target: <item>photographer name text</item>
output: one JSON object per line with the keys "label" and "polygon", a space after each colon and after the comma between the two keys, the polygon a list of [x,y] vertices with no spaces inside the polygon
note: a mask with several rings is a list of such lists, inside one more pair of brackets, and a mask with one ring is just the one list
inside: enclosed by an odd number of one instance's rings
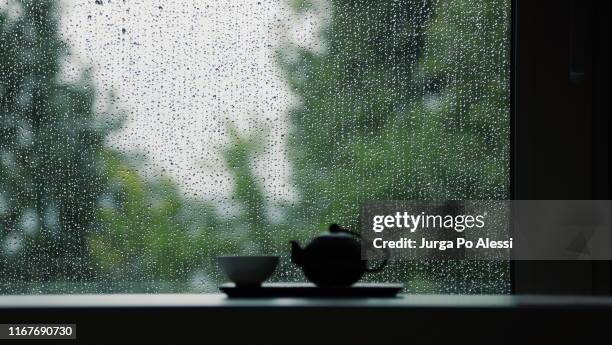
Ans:
{"label": "photographer name text", "polygon": [[423,237],[419,242],[415,239],[403,238],[396,240],[385,240],[381,238],[375,238],[373,241],[373,247],[377,249],[435,249],[443,251],[450,249],[462,249],[460,248],[470,249],[474,248],[479,249],[513,249],[513,239],[511,238],[507,240],[493,240],[489,238],[482,238],[482,237],[475,240],[468,240],[464,238],[457,238],[454,240],[429,240]]}

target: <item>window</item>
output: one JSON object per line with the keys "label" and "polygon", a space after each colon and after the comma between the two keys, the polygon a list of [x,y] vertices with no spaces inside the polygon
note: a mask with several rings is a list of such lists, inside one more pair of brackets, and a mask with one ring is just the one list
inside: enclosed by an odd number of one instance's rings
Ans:
{"label": "window", "polygon": [[[137,2],[101,0],[67,2],[12,0],[0,4],[0,275],[0,293],[157,292],[214,291],[222,279],[214,258],[221,254],[274,253],[287,257],[290,238],[306,242],[333,221],[357,229],[360,203],[369,200],[507,199],[510,193],[510,0],[314,1],[181,1]],[[396,262],[372,280],[405,282],[408,292],[509,293],[510,287],[509,262],[437,262]],[[273,279],[285,281],[304,279],[288,260],[283,260]]]}

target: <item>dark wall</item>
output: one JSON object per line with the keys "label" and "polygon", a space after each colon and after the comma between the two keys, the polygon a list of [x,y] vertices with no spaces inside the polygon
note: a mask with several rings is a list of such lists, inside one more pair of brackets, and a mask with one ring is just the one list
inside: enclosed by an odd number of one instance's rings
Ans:
{"label": "dark wall", "polygon": [[[594,0],[543,0],[539,1],[515,0],[514,109],[514,199],[557,200],[610,199],[609,138],[609,24],[610,2]],[[610,294],[610,266],[608,262],[568,262],[514,262],[515,293],[565,293]]]}

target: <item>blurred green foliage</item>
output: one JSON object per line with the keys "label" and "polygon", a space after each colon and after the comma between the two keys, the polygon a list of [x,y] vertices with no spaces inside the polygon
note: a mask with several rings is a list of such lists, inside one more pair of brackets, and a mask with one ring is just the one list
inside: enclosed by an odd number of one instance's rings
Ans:
{"label": "blurred green foliage", "polygon": [[0,274],[4,280],[14,277],[28,281],[69,280],[83,280],[92,274],[86,233],[98,225],[96,200],[106,186],[106,179],[103,173],[104,163],[101,159],[104,140],[113,125],[97,121],[93,108],[95,91],[87,75],[75,82],[61,82],[60,70],[67,55],[67,47],[57,34],[58,19],[52,1],[24,1],[20,3],[23,14],[11,21],[5,13],[0,13],[0,242]]}
{"label": "blurred green foliage", "polygon": [[324,38],[327,52],[320,54],[294,46],[284,50],[281,59],[289,83],[302,102],[290,114],[293,130],[290,137],[291,160],[295,168],[294,179],[304,201],[295,211],[301,220],[321,227],[334,221],[358,226],[359,206],[365,200],[417,200],[504,199],[508,197],[509,171],[509,0],[488,0],[484,1],[332,1],[333,16]]}
{"label": "blurred green foliage", "polygon": [[[117,154],[108,154],[107,164],[108,190],[102,198],[98,212],[101,230],[90,236],[90,248],[101,274],[120,282],[128,279],[133,282],[185,282],[192,272],[193,267],[199,267],[208,263],[208,259],[222,253],[217,252],[228,245],[211,231],[219,226],[214,223],[215,219],[213,210],[200,202],[193,200],[188,209],[176,185],[169,179],[163,178],[159,181],[146,181]],[[203,223],[203,219],[212,221]]]}
{"label": "blurred green foliage", "polygon": [[[303,227],[320,230],[333,221],[359,229],[359,211],[363,202],[374,200],[470,200],[505,199],[509,198],[510,98],[510,0],[398,1],[363,1],[335,0],[330,2],[332,14],[322,38],[324,49],[319,53],[290,44],[280,52],[279,59],[291,88],[299,96],[300,104],[289,113],[292,127],[289,144],[294,182],[300,194],[300,202],[290,210],[290,218]],[[504,262],[415,262],[397,264],[377,279],[421,280],[425,287],[422,291],[499,293],[509,291],[509,265]],[[443,283],[437,287],[426,281]],[[312,5],[296,3],[296,7]]]}

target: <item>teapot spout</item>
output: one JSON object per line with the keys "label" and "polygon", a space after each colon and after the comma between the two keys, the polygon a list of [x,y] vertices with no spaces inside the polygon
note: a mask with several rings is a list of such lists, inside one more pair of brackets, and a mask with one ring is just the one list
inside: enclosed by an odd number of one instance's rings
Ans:
{"label": "teapot spout", "polygon": [[303,249],[302,249],[297,241],[290,241],[291,247],[291,261],[295,264],[299,266],[302,266]]}

